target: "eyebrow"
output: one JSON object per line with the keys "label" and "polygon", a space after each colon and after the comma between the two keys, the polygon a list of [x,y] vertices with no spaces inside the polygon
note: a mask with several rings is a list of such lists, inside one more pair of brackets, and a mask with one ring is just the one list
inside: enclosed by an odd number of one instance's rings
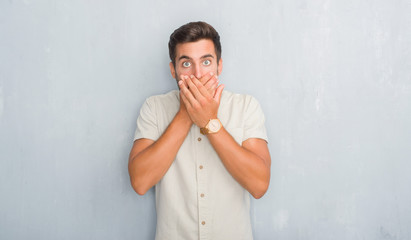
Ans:
{"label": "eyebrow", "polygon": [[214,56],[210,54],[207,54],[203,56],[202,55],[201,59],[208,58],[214,58]]}
{"label": "eyebrow", "polygon": [[[199,58],[202,58],[200,59],[209,58],[214,58],[214,56],[210,54],[207,54],[203,56]],[[183,55],[179,57],[178,61],[180,61],[182,59],[186,59],[190,60],[191,58],[185,55]]]}

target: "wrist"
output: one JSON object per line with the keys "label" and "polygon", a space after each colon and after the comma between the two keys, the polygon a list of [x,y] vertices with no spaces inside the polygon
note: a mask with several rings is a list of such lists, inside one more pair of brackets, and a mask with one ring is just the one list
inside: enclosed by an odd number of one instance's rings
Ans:
{"label": "wrist", "polygon": [[177,118],[182,122],[182,123],[186,125],[191,126],[193,123],[190,117],[185,109],[181,109],[177,112],[176,117]]}

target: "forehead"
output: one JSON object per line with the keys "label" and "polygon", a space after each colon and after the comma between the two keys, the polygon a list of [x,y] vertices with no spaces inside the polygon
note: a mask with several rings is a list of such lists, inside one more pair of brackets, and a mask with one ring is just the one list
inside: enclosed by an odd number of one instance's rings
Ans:
{"label": "forehead", "polygon": [[176,60],[177,60],[182,56],[186,56],[193,59],[198,59],[205,55],[209,54],[215,57],[216,57],[215,48],[214,49],[214,44],[211,40],[207,39],[201,39],[201,40],[194,42],[190,42],[177,44],[176,49]]}

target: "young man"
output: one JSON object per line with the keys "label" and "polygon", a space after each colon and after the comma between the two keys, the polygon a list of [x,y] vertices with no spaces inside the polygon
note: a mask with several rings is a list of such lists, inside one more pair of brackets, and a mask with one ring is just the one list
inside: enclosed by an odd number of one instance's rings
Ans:
{"label": "young man", "polygon": [[156,239],[252,239],[252,231],[250,221],[250,194],[255,198],[261,198],[268,188],[270,177],[270,166],[271,162],[266,140],[267,140],[263,113],[257,101],[252,96],[236,94],[223,90],[224,85],[218,85],[222,67],[220,37],[213,27],[203,22],[193,22],[182,26],[173,32],[169,40],[170,68],[172,76],[177,80],[179,88],[166,94],[149,97],[142,107],[138,118],[134,144],[129,157],[129,172],[132,186],[138,194],[142,195],[155,185],[157,218]]}

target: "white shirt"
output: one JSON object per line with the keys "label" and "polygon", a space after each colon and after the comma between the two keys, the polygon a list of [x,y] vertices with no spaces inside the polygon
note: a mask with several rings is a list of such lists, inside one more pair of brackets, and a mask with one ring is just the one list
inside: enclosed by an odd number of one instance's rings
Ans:
{"label": "white shirt", "polygon": [[[157,219],[156,240],[196,239],[227,240],[248,240],[252,239],[252,232],[250,220],[250,195],[230,174],[226,169],[206,137],[200,133],[199,127],[193,124],[187,136],[179,150],[174,161],[167,172],[155,187]],[[250,138],[260,138],[267,141],[266,130],[264,124],[265,119],[259,104],[254,98],[248,95],[234,94],[223,90],[218,113],[218,117],[225,128],[239,144]],[[140,111],[140,115],[137,120],[137,128],[135,134],[135,139],[146,138],[156,141],[164,132],[179,110],[179,90],[174,90],[169,93],[148,98],[143,105]]]}

